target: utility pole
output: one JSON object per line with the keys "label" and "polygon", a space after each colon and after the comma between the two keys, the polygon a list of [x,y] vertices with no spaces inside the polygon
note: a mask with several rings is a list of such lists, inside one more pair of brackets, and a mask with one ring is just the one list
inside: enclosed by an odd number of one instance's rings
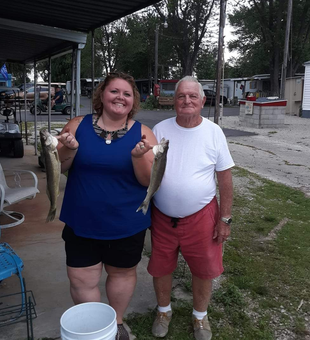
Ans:
{"label": "utility pole", "polygon": [[291,24],[292,6],[292,1],[294,0],[288,0],[287,16],[286,29],[285,37],[284,54],[282,67],[281,78],[280,98],[284,100],[285,94],[286,77],[287,71],[287,67],[288,51],[289,47],[290,29]]}
{"label": "utility pole", "polygon": [[158,48],[159,24],[156,24],[155,33],[155,58],[154,75],[154,84],[157,84],[158,82]]}
{"label": "utility pole", "polygon": [[218,123],[220,112],[220,95],[222,67],[223,67],[223,55],[224,35],[224,31],[226,16],[226,8],[227,0],[220,0],[220,22],[219,29],[218,50],[217,70],[216,91],[214,118],[214,121],[217,125]]}

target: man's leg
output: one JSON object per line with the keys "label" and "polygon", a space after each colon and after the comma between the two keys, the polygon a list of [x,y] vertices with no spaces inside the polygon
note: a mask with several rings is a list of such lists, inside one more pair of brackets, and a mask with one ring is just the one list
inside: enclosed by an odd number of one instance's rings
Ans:
{"label": "man's leg", "polygon": [[193,275],[192,278],[193,302],[193,317],[194,335],[196,340],[209,340],[212,338],[212,334],[207,315],[207,309],[211,298],[212,290],[212,279],[201,279]]}
{"label": "man's leg", "polygon": [[154,277],[153,280],[154,287],[157,299],[158,305],[159,306],[164,307],[169,305],[171,300],[172,280],[172,274],[171,274],[161,277]]}
{"label": "man's leg", "polygon": [[98,285],[101,277],[102,271],[102,263],[99,263],[93,266],[80,268],[71,267],[67,266],[67,272],[70,282],[70,291],[73,302],[76,304],[87,302],[100,302],[101,298],[100,291]]}
{"label": "man's leg", "polygon": [[154,289],[156,294],[158,306],[157,315],[152,327],[152,334],[156,337],[165,337],[168,332],[168,327],[172,317],[171,302],[172,278],[172,274],[161,277],[154,277],[153,279]]}
{"label": "man's leg", "polygon": [[212,292],[212,280],[205,279],[201,279],[195,276],[192,276],[192,280],[193,300],[193,306],[196,311],[200,312],[204,312],[207,310],[210,300]]}

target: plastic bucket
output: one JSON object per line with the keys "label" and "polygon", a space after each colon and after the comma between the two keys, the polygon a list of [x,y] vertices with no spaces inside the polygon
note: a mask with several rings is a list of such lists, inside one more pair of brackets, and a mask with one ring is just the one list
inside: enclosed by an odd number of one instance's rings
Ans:
{"label": "plastic bucket", "polygon": [[116,312],[112,307],[106,304],[97,302],[90,302],[88,303],[83,303],[72,307],[65,312],[60,319],[61,333],[61,340],[115,340],[115,338],[117,331]]}

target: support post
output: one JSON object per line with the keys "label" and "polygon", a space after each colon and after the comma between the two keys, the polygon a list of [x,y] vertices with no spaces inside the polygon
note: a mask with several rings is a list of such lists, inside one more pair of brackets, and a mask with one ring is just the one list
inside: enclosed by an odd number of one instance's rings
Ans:
{"label": "support post", "polygon": [[75,97],[75,57],[76,49],[73,49],[72,54],[72,61],[71,78],[71,106],[70,115],[70,119],[72,119],[74,115],[74,111]]}
{"label": "support post", "polygon": [[286,81],[287,67],[288,51],[289,47],[290,29],[291,24],[292,6],[292,0],[288,0],[287,18],[286,27],[285,39],[284,54],[282,67],[281,76],[280,98],[283,99],[285,98],[285,89]]}
{"label": "support post", "polygon": [[48,130],[50,134],[51,132],[51,98],[51,69],[52,71],[51,64],[51,57],[49,57],[48,60],[48,84],[49,82],[48,91]]}
{"label": "support post", "polygon": [[154,84],[157,84],[158,82],[158,42],[159,28],[159,24],[156,24],[155,35],[155,58],[154,75]]}
{"label": "support post", "polygon": [[220,112],[220,96],[221,78],[221,74],[223,62],[223,52],[224,38],[224,34],[223,36],[224,31],[226,15],[226,6],[227,0],[220,0],[220,22],[219,29],[218,50],[217,71],[216,93],[215,109],[214,114],[214,121],[217,125],[218,124]]}

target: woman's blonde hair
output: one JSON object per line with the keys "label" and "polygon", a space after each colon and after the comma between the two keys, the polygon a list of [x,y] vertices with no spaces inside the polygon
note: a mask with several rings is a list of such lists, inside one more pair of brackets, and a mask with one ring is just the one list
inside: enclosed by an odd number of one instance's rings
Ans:
{"label": "woman's blonde hair", "polygon": [[122,79],[126,81],[131,85],[133,92],[134,99],[133,104],[132,110],[130,111],[128,115],[128,119],[131,119],[138,111],[140,107],[140,95],[135,82],[134,78],[128,74],[121,72],[112,72],[107,75],[107,76],[104,81],[99,84],[94,94],[93,101],[93,107],[96,113],[100,116],[102,115],[103,109],[103,104],[101,100],[101,94],[112,80],[117,79]]}

